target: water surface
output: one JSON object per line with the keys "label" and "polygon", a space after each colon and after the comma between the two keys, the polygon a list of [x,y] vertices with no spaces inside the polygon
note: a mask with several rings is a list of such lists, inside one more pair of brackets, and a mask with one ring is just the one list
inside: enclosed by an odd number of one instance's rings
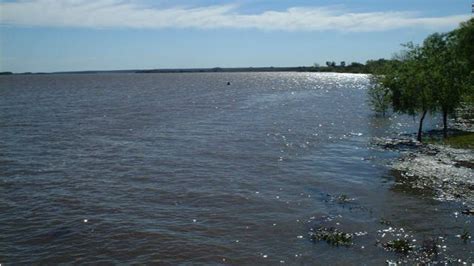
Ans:
{"label": "water surface", "polygon": [[[366,102],[367,79],[366,75],[302,73],[205,73],[201,74],[137,74],[29,75],[0,77],[0,263],[101,263],[159,262],[165,264],[192,262],[234,264],[276,263],[297,264],[357,263],[380,264],[400,256],[375,245],[375,237],[388,226],[379,223],[381,218],[390,220],[393,227],[402,228],[420,239],[443,236],[446,240],[446,255],[472,262],[472,243],[465,244],[454,236],[466,229],[474,231],[470,218],[454,213],[462,208],[457,204],[438,202],[413,190],[397,186],[395,177],[386,164],[399,155],[395,152],[383,150],[370,144],[372,138],[415,132],[417,122],[407,117],[382,118],[374,116]],[[309,229],[322,220],[335,219],[349,232],[367,232],[368,236],[356,238],[354,246],[349,248],[333,247],[323,242],[313,244],[308,237]],[[334,199],[341,195],[355,200],[349,204],[341,204]]]}

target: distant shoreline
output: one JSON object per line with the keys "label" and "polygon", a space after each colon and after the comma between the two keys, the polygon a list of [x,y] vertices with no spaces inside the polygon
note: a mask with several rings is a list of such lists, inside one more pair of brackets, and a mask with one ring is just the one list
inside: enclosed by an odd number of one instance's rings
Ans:
{"label": "distant shoreline", "polygon": [[133,70],[99,70],[77,71],[46,72],[26,72],[20,73],[4,72],[0,72],[1,76],[10,75],[31,75],[54,74],[89,74],[112,73],[225,73],[248,72],[328,72],[345,73],[366,74],[370,73],[363,67],[340,66],[328,67],[301,66],[299,67],[247,67],[225,68],[215,67],[217,68],[194,68],[172,69],[155,69]]}

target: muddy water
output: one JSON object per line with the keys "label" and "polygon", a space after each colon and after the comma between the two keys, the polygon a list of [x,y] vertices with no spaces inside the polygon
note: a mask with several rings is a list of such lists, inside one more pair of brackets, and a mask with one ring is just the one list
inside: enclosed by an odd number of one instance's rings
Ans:
{"label": "muddy water", "polygon": [[[165,264],[185,263],[234,264],[279,263],[292,264],[337,263],[380,264],[390,260],[415,260],[411,257],[385,250],[381,245],[402,231],[415,246],[427,239],[434,239],[439,245],[438,260],[474,263],[471,239],[466,242],[455,236],[467,230],[474,233],[472,218],[461,213],[462,204],[433,200],[429,193],[398,184],[396,175],[386,165],[400,154],[371,145],[372,138],[416,131],[416,121],[406,117],[377,118],[373,115],[366,103],[367,76],[361,75],[301,73],[220,73],[216,74],[114,74],[13,76],[0,78],[0,263],[106,263],[155,262]],[[347,232],[358,233],[350,247],[334,247],[322,241],[311,242],[308,232],[323,225],[337,227]],[[436,127],[435,121],[428,121],[428,128]]]}

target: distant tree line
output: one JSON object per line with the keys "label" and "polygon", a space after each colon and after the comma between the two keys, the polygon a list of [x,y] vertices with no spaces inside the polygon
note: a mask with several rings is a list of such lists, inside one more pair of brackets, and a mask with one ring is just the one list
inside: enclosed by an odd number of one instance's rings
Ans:
{"label": "distant tree line", "polygon": [[385,115],[386,111],[391,108],[395,112],[412,115],[419,115],[420,119],[417,140],[422,141],[423,122],[427,113],[441,113],[443,121],[443,137],[448,138],[448,117],[454,115],[456,110],[464,103],[472,107],[474,96],[474,18],[463,23],[456,29],[447,33],[436,33],[427,37],[421,45],[410,43],[404,44],[404,49],[391,60],[379,61],[380,65],[375,66],[369,71],[372,75],[372,85],[368,92],[370,103],[374,110]]}
{"label": "distant tree line", "polygon": [[365,64],[357,62],[353,62],[348,65],[345,60],[338,63],[334,61],[327,61],[324,66],[320,66],[319,64],[315,63],[312,68],[306,68],[305,71],[316,72],[326,72],[349,73],[373,73],[376,68],[377,70],[381,66],[385,64],[389,60],[383,59],[376,60],[368,60]]}

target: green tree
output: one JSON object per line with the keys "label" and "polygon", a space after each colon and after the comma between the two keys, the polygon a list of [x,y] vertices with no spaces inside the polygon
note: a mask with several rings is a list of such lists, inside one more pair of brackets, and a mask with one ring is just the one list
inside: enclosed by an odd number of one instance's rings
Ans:
{"label": "green tree", "polygon": [[391,97],[392,108],[396,112],[412,115],[420,114],[420,120],[417,139],[422,141],[422,131],[424,118],[428,112],[441,112],[443,117],[443,129],[444,137],[448,137],[448,116],[455,114],[456,109],[460,107],[462,102],[468,101],[473,106],[474,96],[474,18],[461,24],[459,28],[451,32],[444,34],[435,33],[427,37],[421,46],[410,43],[406,44],[405,49],[393,60],[369,60],[366,64],[367,71],[374,74],[373,85],[369,90],[369,101],[376,111],[384,111],[386,97]]}
{"label": "green tree", "polygon": [[464,58],[466,61],[469,74],[468,74],[468,82],[464,96],[463,100],[469,102],[467,103],[474,106],[474,18],[473,18],[465,22],[461,23],[460,27],[452,32],[453,37],[455,40],[455,45],[456,55],[460,58]]}
{"label": "green tree", "polygon": [[383,76],[371,75],[369,79],[370,79],[370,85],[367,92],[368,96],[368,100],[369,104],[376,113],[382,114],[382,116],[385,116],[387,112],[391,105],[392,98],[390,89],[382,85],[381,80]]}
{"label": "green tree", "polygon": [[429,79],[428,70],[426,66],[426,60],[423,60],[422,47],[409,43],[405,45],[406,50],[399,54],[396,59],[385,64],[384,70],[384,74],[379,77],[381,86],[391,91],[392,105],[394,111],[397,112],[412,115],[420,114],[420,118],[417,139],[418,141],[422,141],[423,123],[427,113],[435,110],[436,106],[434,101],[433,92]]}
{"label": "green tree", "polygon": [[456,45],[457,45],[456,49],[458,56],[467,60],[469,69],[474,72],[474,18],[471,19],[465,22],[461,23],[460,27],[452,32],[456,39]]}
{"label": "green tree", "polygon": [[456,55],[456,38],[451,34],[443,34],[435,33],[426,38],[423,44],[422,53],[424,63],[424,67],[423,71],[426,72],[428,87],[432,90],[432,94],[436,103],[437,107],[442,114],[443,120],[443,134],[444,138],[448,138],[448,116],[454,114],[456,110],[460,105],[463,96],[466,91],[469,72],[467,66],[467,61],[462,57]]}
{"label": "green tree", "polygon": [[390,61],[390,60],[383,59],[373,60],[368,60],[365,65],[366,71],[366,72],[371,73],[377,73],[387,65]]}

